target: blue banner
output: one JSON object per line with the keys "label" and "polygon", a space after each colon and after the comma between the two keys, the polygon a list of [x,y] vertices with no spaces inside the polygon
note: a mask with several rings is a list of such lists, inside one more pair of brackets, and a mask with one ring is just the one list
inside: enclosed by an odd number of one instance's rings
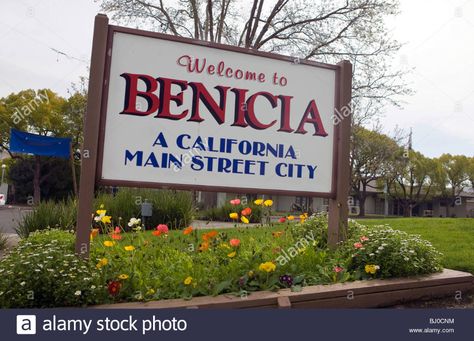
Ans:
{"label": "blue banner", "polygon": [[38,135],[20,131],[12,128],[10,138],[10,151],[20,153],[28,153],[36,155],[70,158],[70,148],[71,138],[62,138]]}

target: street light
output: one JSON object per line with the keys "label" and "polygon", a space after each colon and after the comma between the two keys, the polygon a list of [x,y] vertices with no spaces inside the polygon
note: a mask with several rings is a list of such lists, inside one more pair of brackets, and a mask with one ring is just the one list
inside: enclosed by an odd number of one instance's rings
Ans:
{"label": "street light", "polygon": [[4,179],[4,175],[6,167],[5,163],[4,165],[3,163],[1,167],[2,169],[1,181],[0,184],[3,184]]}

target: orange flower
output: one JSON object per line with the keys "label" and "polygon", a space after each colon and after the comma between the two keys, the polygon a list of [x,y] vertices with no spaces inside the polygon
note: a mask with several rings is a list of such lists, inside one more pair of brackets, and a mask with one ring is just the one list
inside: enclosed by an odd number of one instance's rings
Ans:
{"label": "orange flower", "polygon": [[202,239],[205,241],[207,241],[217,236],[218,232],[214,230],[212,231],[211,231],[202,235]]}
{"label": "orange flower", "polygon": [[245,216],[246,216],[250,215],[252,211],[250,207],[247,207],[241,211],[241,214]]}
{"label": "orange flower", "polygon": [[122,236],[118,233],[113,233],[110,235],[112,239],[117,240],[121,240],[122,238]]}
{"label": "orange flower", "polygon": [[207,241],[202,243],[201,244],[198,249],[200,251],[204,251],[208,250],[209,246],[209,244]]}
{"label": "orange flower", "polygon": [[183,230],[183,235],[187,235],[191,233],[193,230],[194,229],[190,226],[186,228]]}
{"label": "orange flower", "polygon": [[90,235],[90,239],[92,239],[98,236],[99,232],[99,229],[97,228],[95,228],[91,230]]}
{"label": "orange flower", "polygon": [[153,230],[152,233],[154,236],[160,236],[161,235],[161,231],[157,230]]}
{"label": "orange flower", "polygon": [[281,236],[283,233],[283,231],[275,231],[277,232],[272,232],[273,237],[277,238]]}
{"label": "orange flower", "polygon": [[229,244],[234,247],[238,247],[240,244],[240,240],[238,239],[230,239]]}

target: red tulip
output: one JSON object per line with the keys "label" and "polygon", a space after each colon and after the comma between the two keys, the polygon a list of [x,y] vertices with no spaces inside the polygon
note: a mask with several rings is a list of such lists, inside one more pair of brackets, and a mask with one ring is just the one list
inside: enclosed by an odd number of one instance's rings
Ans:
{"label": "red tulip", "polygon": [[231,205],[239,205],[241,203],[240,199],[236,198],[237,199],[230,200]]}

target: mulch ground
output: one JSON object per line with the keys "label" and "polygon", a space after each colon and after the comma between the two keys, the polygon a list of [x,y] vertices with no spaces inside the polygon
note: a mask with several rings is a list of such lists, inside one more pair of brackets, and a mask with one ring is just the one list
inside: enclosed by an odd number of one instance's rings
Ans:
{"label": "mulch ground", "polygon": [[415,301],[402,304],[394,306],[387,308],[395,308],[402,309],[406,308],[437,309],[470,309],[474,308],[474,292],[470,292],[472,293],[467,293],[462,296],[461,299],[457,300],[452,296],[443,298],[431,299],[422,301],[422,300]]}

